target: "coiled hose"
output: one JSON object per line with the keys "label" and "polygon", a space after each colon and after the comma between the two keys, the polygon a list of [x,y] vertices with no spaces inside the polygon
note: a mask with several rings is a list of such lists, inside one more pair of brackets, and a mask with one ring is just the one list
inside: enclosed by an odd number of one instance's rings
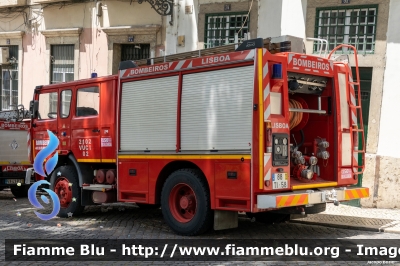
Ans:
{"label": "coiled hose", "polygon": [[[290,112],[289,121],[290,119],[289,124],[290,130],[291,130],[297,126],[298,125],[299,125],[302,120],[303,116],[303,113],[299,112]],[[290,98],[289,103],[290,108],[302,109],[303,107],[301,103],[295,100],[291,99]]]}

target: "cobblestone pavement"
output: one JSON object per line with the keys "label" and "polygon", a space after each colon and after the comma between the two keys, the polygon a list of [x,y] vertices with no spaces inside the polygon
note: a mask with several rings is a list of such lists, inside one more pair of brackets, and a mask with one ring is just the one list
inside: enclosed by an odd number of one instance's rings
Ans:
{"label": "cobblestone pavement", "polygon": [[[35,216],[34,209],[27,199],[20,199],[14,200],[10,191],[1,191],[0,196],[0,265],[108,265],[206,265],[288,265],[289,263],[284,261],[278,262],[206,262],[195,261],[189,262],[150,262],[108,262],[104,261],[98,262],[72,262],[65,261],[49,262],[28,262],[18,261],[10,263],[5,261],[5,239],[120,239],[258,239],[400,239],[399,234],[373,232],[295,223],[284,223],[268,225],[252,221],[244,217],[239,217],[239,227],[235,229],[219,231],[212,231],[204,235],[196,237],[184,237],[174,234],[163,221],[161,210],[143,210],[133,205],[122,204],[111,206],[98,206],[87,208],[81,216],[67,219],[55,218],[44,222]],[[317,261],[313,262],[291,262],[290,265],[365,265],[367,262],[352,262],[338,261],[326,262]],[[337,211],[346,207],[338,207]],[[388,214],[391,218],[400,216],[392,216]]]}

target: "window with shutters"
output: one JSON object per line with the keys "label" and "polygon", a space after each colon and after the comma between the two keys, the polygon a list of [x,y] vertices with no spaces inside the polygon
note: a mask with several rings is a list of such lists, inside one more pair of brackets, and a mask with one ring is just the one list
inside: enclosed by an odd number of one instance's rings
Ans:
{"label": "window with shutters", "polygon": [[[316,20],[315,23],[315,37],[327,40],[329,45],[328,50],[333,50],[338,44],[349,44],[355,46],[359,53],[373,53],[375,48],[377,17],[378,5],[372,5],[370,6],[357,6],[342,8],[317,8]],[[320,51],[320,43],[316,42],[314,44],[314,52]],[[348,49],[344,48],[337,53],[347,53]],[[323,45],[322,49],[325,49],[325,45]]]}
{"label": "window with shutters", "polygon": [[249,17],[247,16],[248,12],[241,12],[239,13],[233,13],[211,14],[206,14],[205,37],[205,48],[209,48],[228,44],[235,43],[235,34],[238,33],[238,42],[242,42],[249,31]]}
{"label": "window with shutters", "polygon": [[72,81],[74,80],[74,45],[51,45],[51,74],[50,78],[51,84],[59,83],[63,82]]}
{"label": "window with shutters", "polygon": [[8,64],[4,64],[0,65],[1,72],[0,79],[0,99],[1,97],[0,106],[0,110],[9,110],[17,106],[19,102],[18,95],[18,45],[14,45],[10,46],[6,46],[9,48],[9,55]]}
{"label": "window with shutters", "polygon": [[150,58],[150,44],[122,44],[121,47],[121,61],[134,60],[146,59]]}

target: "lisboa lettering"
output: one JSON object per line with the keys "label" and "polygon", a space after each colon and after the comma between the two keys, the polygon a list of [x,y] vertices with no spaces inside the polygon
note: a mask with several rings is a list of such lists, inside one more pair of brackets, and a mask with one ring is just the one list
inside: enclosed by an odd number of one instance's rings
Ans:
{"label": "lisboa lettering", "polygon": [[208,64],[217,63],[221,62],[230,61],[230,56],[228,55],[225,56],[221,55],[223,56],[218,56],[203,58],[202,60],[202,64]]}

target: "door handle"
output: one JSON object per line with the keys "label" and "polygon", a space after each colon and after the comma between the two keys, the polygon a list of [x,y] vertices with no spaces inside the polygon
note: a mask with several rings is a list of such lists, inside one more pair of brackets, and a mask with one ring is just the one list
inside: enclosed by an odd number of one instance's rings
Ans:
{"label": "door handle", "polygon": [[94,129],[91,131],[96,133],[97,131],[97,133],[101,131],[98,129]]}

